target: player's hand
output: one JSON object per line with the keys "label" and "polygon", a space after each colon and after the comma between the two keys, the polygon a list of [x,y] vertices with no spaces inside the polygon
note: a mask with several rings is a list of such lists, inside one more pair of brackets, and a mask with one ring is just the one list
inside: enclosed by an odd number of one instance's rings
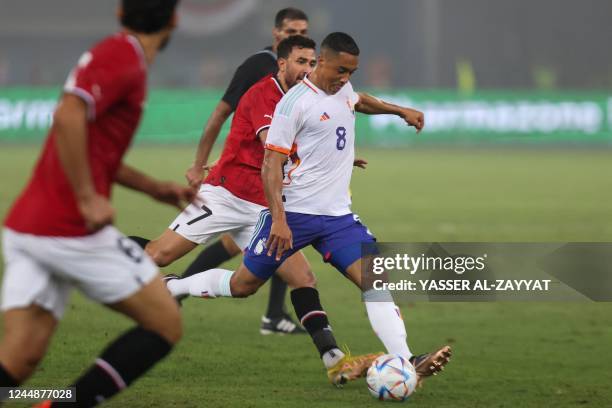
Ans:
{"label": "player's hand", "polygon": [[399,115],[403,119],[404,119],[407,124],[415,127],[418,134],[422,130],[425,124],[424,121],[424,113],[410,108],[403,108]]}
{"label": "player's hand", "polygon": [[158,182],[152,196],[155,199],[159,201],[176,207],[182,209],[187,204],[194,200],[197,194],[197,188],[189,186],[183,186],[173,182],[168,181],[166,182]]}
{"label": "player's hand", "polygon": [[207,172],[213,171],[211,170],[217,165],[219,160],[215,160],[213,163],[209,164],[203,166],[203,169]]}
{"label": "player's hand", "polygon": [[85,221],[86,227],[89,231],[93,232],[97,231],[105,226],[113,223],[115,212],[108,199],[105,197],[96,193],[89,197],[78,201],[78,208]]}
{"label": "player's hand", "polygon": [[210,167],[206,166],[200,166],[195,164],[187,169],[185,176],[188,183],[191,188],[198,189],[202,183],[206,174]]}
{"label": "player's hand", "polygon": [[293,248],[292,233],[286,221],[273,221],[271,226],[270,235],[266,243],[267,253],[268,256],[275,256],[276,261],[279,261],[285,251]]}
{"label": "player's hand", "polygon": [[367,160],[359,158],[355,158],[353,165],[354,167],[358,167],[364,169],[366,169],[368,163]]}

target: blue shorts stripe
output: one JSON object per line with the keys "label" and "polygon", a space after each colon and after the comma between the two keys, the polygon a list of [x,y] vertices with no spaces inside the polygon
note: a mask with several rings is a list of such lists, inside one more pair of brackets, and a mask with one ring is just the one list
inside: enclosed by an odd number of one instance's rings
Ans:
{"label": "blue shorts stripe", "polygon": [[255,227],[254,232],[250,241],[247,248],[251,249],[252,246],[261,230],[261,229],[265,223],[266,217],[270,214],[269,210],[262,210],[259,215],[259,219]]}

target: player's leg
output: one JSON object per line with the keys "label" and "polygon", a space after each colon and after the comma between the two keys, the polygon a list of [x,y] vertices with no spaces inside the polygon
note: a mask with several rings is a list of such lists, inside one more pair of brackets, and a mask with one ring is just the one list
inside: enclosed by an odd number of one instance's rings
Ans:
{"label": "player's leg", "polygon": [[200,272],[215,268],[227,261],[238,255],[242,252],[240,248],[234,242],[230,235],[226,234],[222,234],[219,240],[218,240],[204,248],[182,274],[180,278],[185,278]]}
{"label": "player's leg", "polygon": [[[252,272],[243,262],[235,271],[219,268],[209,270],[195,274],[186,278],[175,279],[171,279],[166,282],[167,287],[173,297],[178,297],[187,295],[206,298],[227,297],[242,298],[247,297],[257,292],[260,287],[274,274],[274,270],[279,266],[276,263],[267,267],[266,271]],[[309,269],[284,274],[283,276],[288,280],[288,284],[293,287],[299,287],[312,286],[314,283],[314,277]]]}
{"label": "player's leg", "polygon": [[[256,292],[275,272],[282,263],[286,259],[301,248],[299,243],[295,242],[292,251],[287,251],[282,260],[278,261],[273,257],[266,256],[264,252],[266,238],[271,226],[271,218],[268,210],[264,210],[259,213],[259,218],[256,224],[248,224],[230,231],[231,236],[239,247],[247,248],[246,252],[247,256],[244,261],[235,272],[219,268],[213,269],[182,279],[172,279],[167,281],[167,286],[173,296],[189,295],[199,297],[246,297]],[[300,273],[285,274],[291,287],[300,287],[312,285],[314,279],[308,268]],[[257,258],[252,264],[247,263],[249,253]]]}
{"label": "player's leg", "polygon": [[[327,371],[329,380],[335,385],[339,385],[363,376],[373,360],[376,356],[372,355],[358,356],[350,356],[341,351],[334,336],[327,314],[321,303],[318,291],[315,286],[316,281],[309,264],[302,252],[300,251],[286,259],[278,269],[277,274],[288,282],[291,289],[291,300],[300,323],[305,327],[312,340]],[[305,280],[301,286],[297,287],[291,282],[291,276],[295,274],[310,277],[310,281]]]}
{"label": "player's leg", "polygon": [[[351,214],[335,217],[326,217],[326,235],[314,246],[323,256],[324,260],[330,263],[344,275],[361,289],[361,268],[362,244],[373,244],[375,239],[368,229],[361,223],[358,216]],[[407,359],[413,356],[406,342],[406,331],[398,309],[394,303],[389,293],[375,300],[373,296],[380,296],[380,292],[372,291],[365,291],[363,296],[369,319],[373,329],[389,353],[402,355]]]}
{"label": "player's leg", "polygon": [[69,291],[69,285],[65,282],[54,278],[49,269],[32,257],[29,251],[33,250],[46,256],[46,247],[35,237],[5,229],[2,235],[3,240],[2,245],[5,264],[2,286],[2,308],[4,320],[2,339],[0,346],[0,386],[6,387],[19,385],[30,376],[44,355],[49,341],[62,314]]}
{"label": "player's leg", "polygon": [[401,355],[412,361],[421,377],[428,376],[442,369],[449,360],[450,356],[450,347],[446,346],[441,348],[435,352],[414,357],[408,346],[405,326],[399,309],[395,304],[391,295],[388,291],[379,291],[372,289],[362,281],[362,262],[368,262],[372,255],[362,253],[362,244],[374,245],[375,240],[369,230],[364,226],[356,215],[351,214],[346,216],[329,219],[330,232],[316,248],[323,255],[325,260],[331,263],[361,290],[369,320],[374,331],[386,348],[388,353]]}
{"label": "player's leg", "polygon": [[144,238],[132,236],[130,238],[144,248],[157,265],[161,267],[167,266],[192,250],[199,244],[204,244],[219,234],[237,227],[247,215],[252,215],[247,222],[252,222],[262,207],[253,204],[253,208],[241,209],[242,213],[236,209],[236,204],[233,195],[226,190],[218,187],[203,184],[195,200],[181,212],[158,238],[150,241]]}
{"label": "player's leg", "polygon": [[[287,334],[295,334],[304,333],[300,326],[294,323],[286,311],[284,306],[287,289],[287,284],[279,277],[275,273],[270,280],[270,288],[267,309],[265,314],[262,318],[262,324],[260,332],[263,334],[280,333]],[[180,278],[185,278],[196,274],[200,272],[212,269],[217,267],[241,253],[242,251],[236,244],[229,234],[223,234],[220,239],[203,249],[182,274]]]}
{"label": "player's leg", "polygon": [[[362,295],[370,322],[373,329],[389,353],[401,355],[407,359],[411,358],[413,354],[408,347],[406,329],[399,309],[395,304],[390,294],[391,293],[372,290],[366,290]],[[362,287],[362,259],[357,259],[344,269],[345,276],[361,289]],[[337,251],[337,257],[342,258],[351,249],[345,248]]]}
{"label": "player's leg", "polygon": [[[250,272],[261,277],[269,276],[277,267],[279,275],[292,287],[291,298],[298,318],[308,331],[328,370],[328,376],[332,383],[338,385],[363,375],[375,357],[371,355],[353,357],[344,355],[338,348],[330,326],[326,313],[321,304],[318,292],[314,286],[315,282],[310,266],[303,255],[296,251],[317,240],[321,230],[321,221],[320,216],[286,212],[288,225],[293,234],[293,249],[278,261],[272,256],[267,256],[265,245],[271,226],[271,218],[264,211],[261,228],[257,228],[245,252],[244,263]],[[312,281],[294,282],[295,276],[311,277]],[[278,268],[279,262],[283,264]]]}
{"label": "player's leg", "polygon": [[177,303],[168,293],[160,277],[156,277],[137,292],[126,299],[107,305],[133,319],[138,325],[122,334],[108,345],[96,359],[94,364],[72,384],[77,390],[77,402],[83,406],[92,406],[110,398],[130,385],[169,353],[181,336],[181,319]]}
{"label": "player's leg", "polygon": [[27,380],[34,371],[45,354],[50,340],[53,334],[58,322],[51,312],[37,305],[31,305],[26,307],[7,310],[4,314],[4,328],[2,340],[0,344],[0,387],[15,387]]}
{"label": "player's leg", "polygon": [[[414,365],[420,380],[425,377],[433,375],[442,370],[449,361],[452,353],[450,346],[444,346],[432,352],[413,356],[407,344],[405,327],[400,310],[395,304],[391,295],[388,291],[369,289],[362,293],[368,316],[373,329],[389,353],[405,356]],[[346,268],[346,276],[361,289],[372,285],[363,286],[362,275],[362,265],[370,261],[367,257],[359,259]]]}
{"label": "player's leg", "polygon": [[[80,406],[93,406],[111,397],[126,388],[168,354],[181,336],[181,319],[177,304],[167,291],[153,262],[139,247],[112,227],[107,227],[101,231],[84,239],[64,240],[63,247],[70,249],[81,257],[66,258],[57,273],[68,280],[75,282],[75,286],[90,298],[130,317],[137,323],[136,327],[128,330],[113,341],[105,348],[92,365],[73,384],[77,390],[77,401]],[[96,247],[95,254],[79,248]],[[83,257],[82,253],[87,253],[88,257]]]}
{"label": "player's leg", "polygon": [[157,239],[152,240],[146,244],[145,249],[147,253],[160,268],[168,265],[188,253],[196,247],[197,243],[191,241],[174,231],[167,228]]}

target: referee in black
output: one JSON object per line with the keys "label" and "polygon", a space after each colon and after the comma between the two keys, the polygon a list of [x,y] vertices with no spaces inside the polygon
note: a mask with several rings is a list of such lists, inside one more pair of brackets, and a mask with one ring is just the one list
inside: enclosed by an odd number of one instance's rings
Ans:
{"label": "referee in black", "polygon": [[[292,35],[299,35],[306,36],[308,31],[308,16],[302,11],[295,8],[286,8],[281,10],[276,14],[273,32],[273,44],[250,56],[238,67],[225,93],[208,119],[202,136],[199,143],[195,160],[191,167],[187,171],[186,176],[190,185],[199,188],[204,176],[210,153],[224,123],[235,110],[241,97],[248,89],[262,78],[278,71],[277,63],[276,48],[282,40]],[[265,334],[277,333],[288,334],[297,334],[306,332],[294,322],[284,309],[284,305],[287,288],[287,284],[274,274],[271,280],[269,298],[267,310],[262,320],[260,333]],[[204,249],[183,273],[182,277],[187,277],[205,270],[215,268],[242,252],[229,235],[222,235],[220,239]]]}

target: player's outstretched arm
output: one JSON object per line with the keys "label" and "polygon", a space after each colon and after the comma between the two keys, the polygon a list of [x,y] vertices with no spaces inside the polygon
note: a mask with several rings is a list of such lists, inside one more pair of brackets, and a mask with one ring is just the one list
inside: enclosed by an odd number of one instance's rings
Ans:
{"label": "player's outstretched arm", "polygon": [[417,129],[417,133],[423,129],[424,125],[424,114],[417,110],[411,108],[398,106],[384,101],[371,95],[364,93],[358,93],[360,98],[358,103],[354,106],[356,111],[366,114],[391,114],[399,116],[406,121],[408,125],[413,126]]}
{"label": "player's outstretched arm", "polygon": [[87,154],[87,105],[81,98],[75,95],[66,93],[62,98],[54,114],[53,125],[56,147],[59,159],[70,184],[81,213],[89,230],[95,231],[113,222],[114,211],[106,197],[97,194],[94,186]]}
{"label": "player's outstretched arm", "polygon": [[288,157],[283,153],[266,149],[262,166],[262,178],[264,187],[264,191],[268,204],[272,218],[272,222],[270,235],[266,244],[268,251],[268,256],[275,256],[277,260],[281,259],[283,253],[288,249],[293,248],[292,235],[291,231],[286,221],[286,216],[282,200],[282,191],[283,181],[282,168]]}
{"label": "player's outstretched arm", "polygon": [[126,187],[146,194],[161,202],[178,207],[180,209],[195,198],[197,189],[190,187],[182,186],[176,183],[169,181],[160,181],[153,178],[126,164],[122,163],[116,175],[116,181],[120,184]]}
{"label": "player's outstretched arm", "polygon": [[221,100],[217,105],[208,120],[199,142],[194,162],[185,175],[188,182],[191,187],[198,188],[202,182],[205,172],[210,153],[224,123],[231,114],[233,110],[231,106],[226,102]]}

